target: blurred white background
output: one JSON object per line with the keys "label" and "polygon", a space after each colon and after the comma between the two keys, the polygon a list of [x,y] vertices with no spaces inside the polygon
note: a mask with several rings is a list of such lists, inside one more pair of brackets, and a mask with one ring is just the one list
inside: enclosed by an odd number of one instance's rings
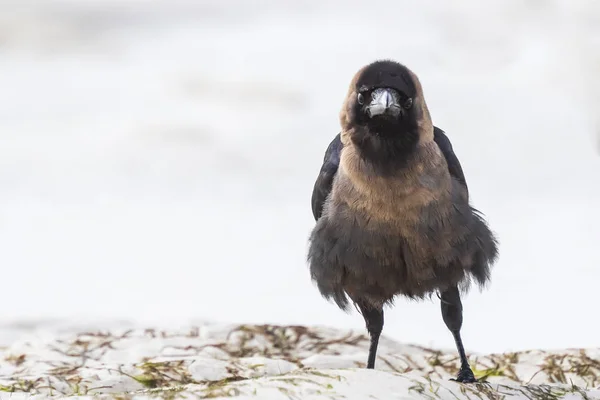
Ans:
{"label": "blurred white background", "polygon": [[[468,350],[485,352],[535,348],[600,346],[597,320],[600,261],[600,161],[597,144],[600,125],[600,4],[597,0],[393,1],[267,1],[1,0],[0,9],[0,321],[6,328],[21,322],[62,318],[75,322],[114,319],[174,326],[191,321],[316,324],[363,329],[364,321],[355,311],[349,316],[321,298],[311,282],[305,260],[308,235],[314,223],[310,209],[311,190],[327,144],[339,130],[338,113],[351,77],[361,66],[378,58],[392,58],[405,64],[420,76],[435,124],[448,132],[465,171],[474,205],[485,213],[501,241],[501,256],[493,274],[493,283],[486,292],[473,291],[466,297],[463,336]],[[455,348],[435,300],[417,304],[399,300],[395,308],[387,311],[384,335],[406,342]]]}

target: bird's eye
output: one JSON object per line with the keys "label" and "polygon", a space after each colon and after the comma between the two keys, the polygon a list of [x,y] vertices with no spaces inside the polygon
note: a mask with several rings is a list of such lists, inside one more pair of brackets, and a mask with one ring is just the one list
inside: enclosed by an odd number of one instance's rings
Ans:
{"label": "bird's eye", "polygon": [[412,98],[407,98],[404,103],[403,106],[405,109],[410,109],[413,103],[413,102]]}
{"label": "bird's eye", "polygon": [[363,105],[364,103],[364,97],[362,93],[358,93],[357,97],[357,101],[359,105]]}

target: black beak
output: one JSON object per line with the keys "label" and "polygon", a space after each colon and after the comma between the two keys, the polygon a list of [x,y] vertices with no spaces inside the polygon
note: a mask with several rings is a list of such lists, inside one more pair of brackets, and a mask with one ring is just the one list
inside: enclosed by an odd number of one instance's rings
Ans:
{"label": "black beak", "polygon": [[367,115],[371,118],[384,115],[396,118],[401,114],[401,107],[399,103],[399,94],[393,89],[380,88],[373,91],[371,95],[371,102],[366,108]]}

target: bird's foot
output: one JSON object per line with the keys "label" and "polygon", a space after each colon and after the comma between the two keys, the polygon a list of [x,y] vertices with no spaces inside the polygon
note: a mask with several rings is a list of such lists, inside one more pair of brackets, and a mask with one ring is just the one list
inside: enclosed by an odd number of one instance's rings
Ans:
{"label": "bird's foot", "polygon": [[468,367],[461,367],[456,379],[450,379],[450,380],[462,383],[473,383],[477,382],[477,380],[474,375],[470,367],[466,366]]}

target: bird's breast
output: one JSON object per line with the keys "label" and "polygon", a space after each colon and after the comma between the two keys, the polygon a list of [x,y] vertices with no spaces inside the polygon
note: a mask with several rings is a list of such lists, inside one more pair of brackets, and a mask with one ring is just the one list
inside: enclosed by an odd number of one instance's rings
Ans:
{"label": "bird's breast", "polygon": [[437,213],[444,214],[451,205],[450,195],[451,181],[446,162],[436,145],[432,142],[432,146],[422,146],[405,167],[391,175],[381,176],[366,162],[358,156],[356,150],[351,147],[344,148],[341,158],[340,167],[333,186],[330,206],[333,210],[337,209],[348,217],[361,221],[369,221],[373,224],[380,223],[390,224],[401,229],[414,225],[422,219],[424,210],[429,213],[432,209]]}

